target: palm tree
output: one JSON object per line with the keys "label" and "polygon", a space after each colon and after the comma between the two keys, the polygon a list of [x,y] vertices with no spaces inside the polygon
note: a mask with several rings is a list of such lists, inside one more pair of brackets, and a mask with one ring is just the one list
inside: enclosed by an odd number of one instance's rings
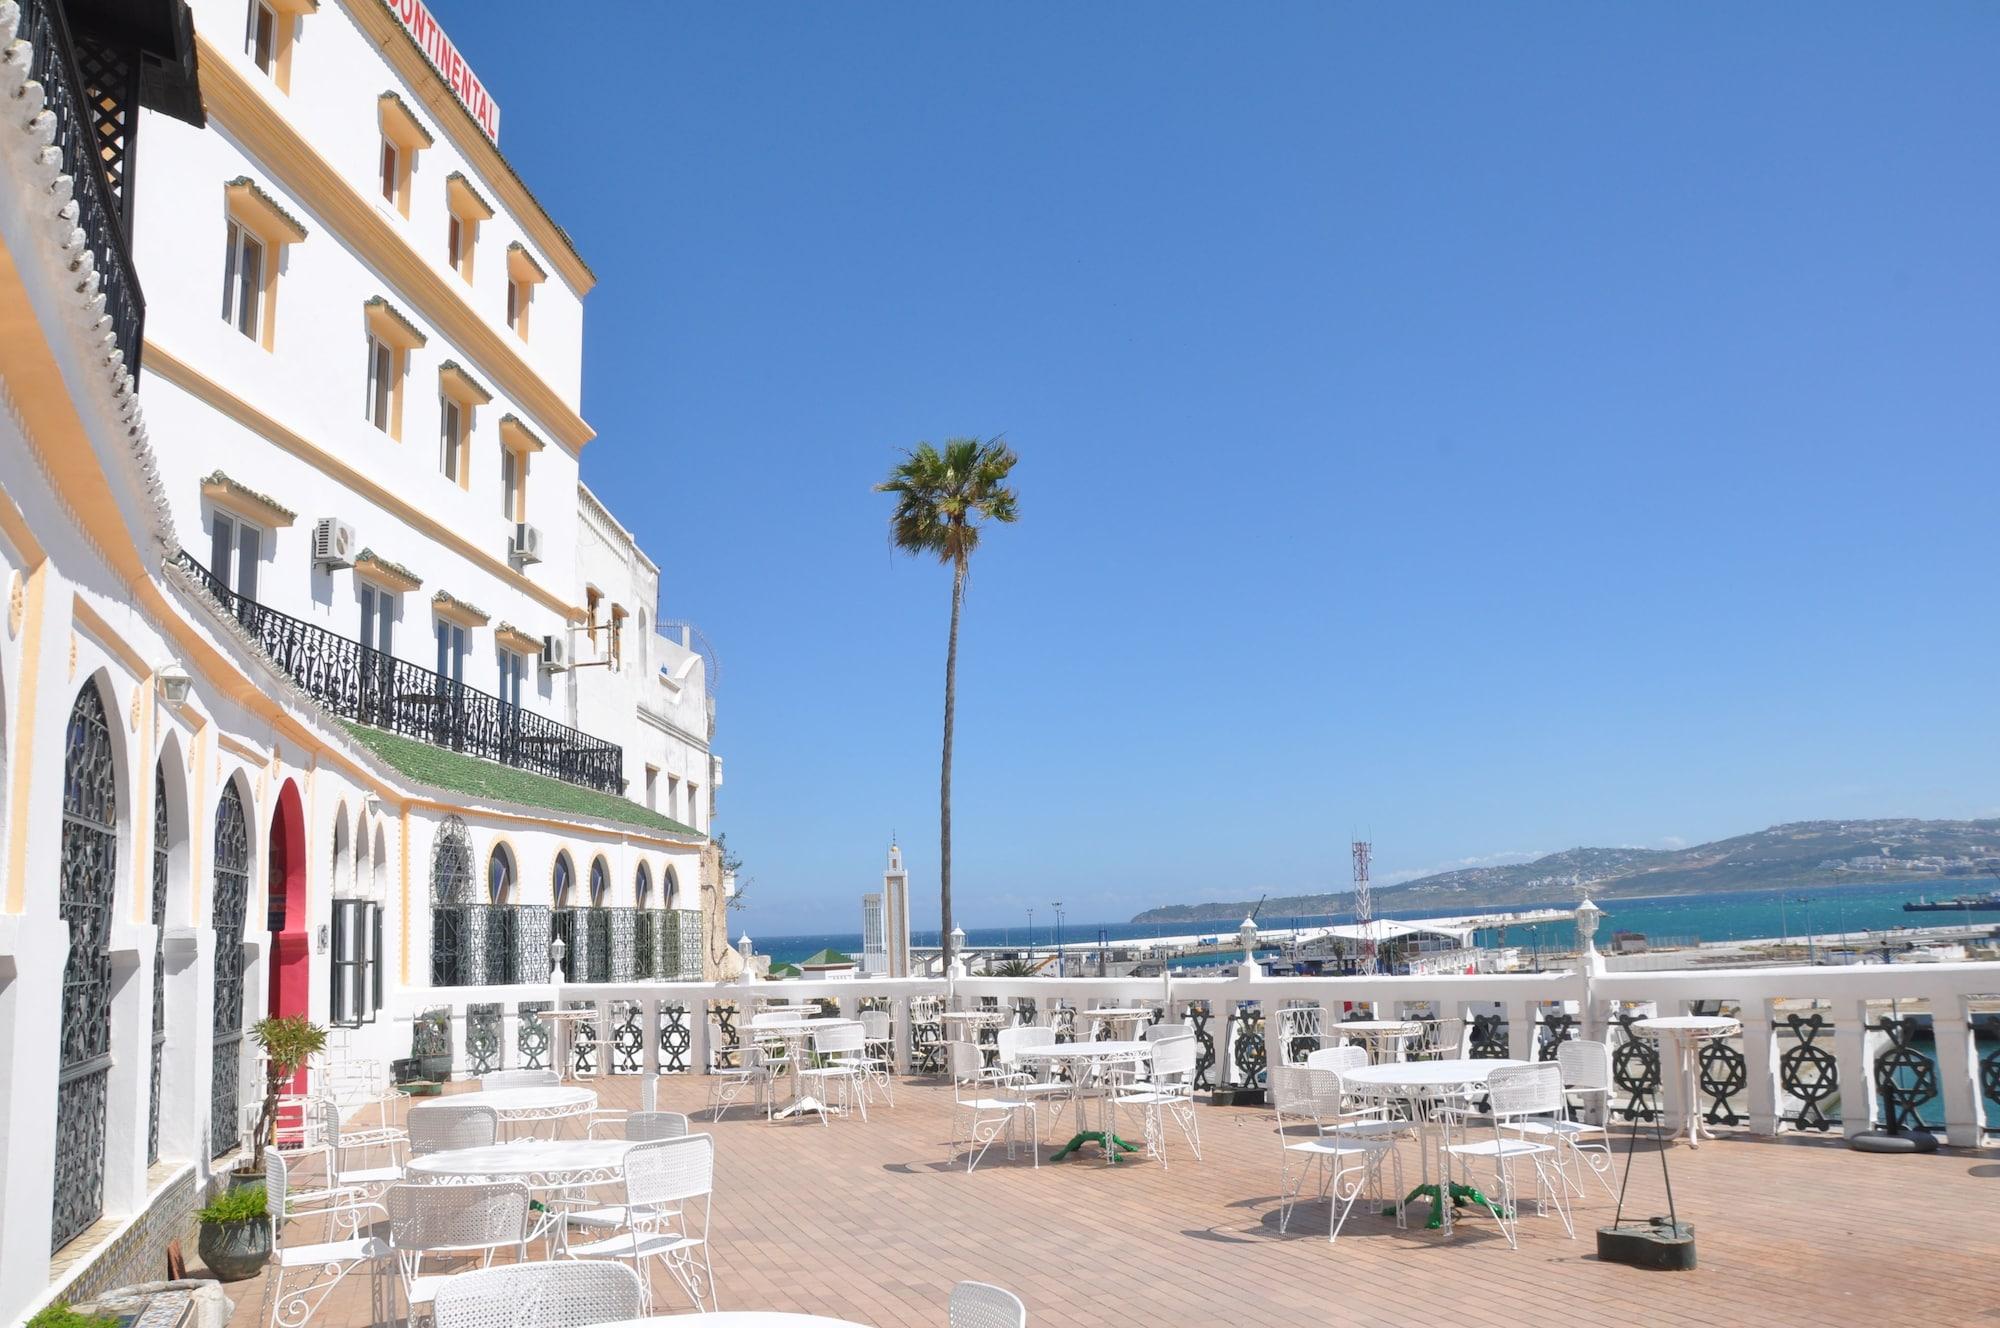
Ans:
{"label": "palm tree", "polygon": [[896,494],[896,506],[890,521],[893,546],[913,555],[932,555],[953,568],[952,603],[946,670],[941,775],[940,881],[942,958],[947,971],[952,961],[951,832],[952,825],[951,784],[955,706],[955,679],[959,626],[970,557],[978,544],[984,521],[1011,523],[1017,519],[1016,494],[1005,483],[1018,458],[998,437],[984,442],[976,438],[949,438],[941,449],[926,441],[909,450],[875,491]]}

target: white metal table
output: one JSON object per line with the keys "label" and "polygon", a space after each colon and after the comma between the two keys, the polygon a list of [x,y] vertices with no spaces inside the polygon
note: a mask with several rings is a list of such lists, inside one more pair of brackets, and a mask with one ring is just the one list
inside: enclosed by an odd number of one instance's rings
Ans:
{"label": "white metal table", "polygon": [[1350,1038],[1364,1043],[1373,1061],[1381,1062],[1392,1052],[1400,1059],[1404,1042],[1420,1034],[1419,1025],[1415,1021],[1369,1019],[1339,1022],[1326,1032],[1330,1035]]}
{"label": "white metal table", "polygon": [[1634,1032],[1658,1041],[1672,1041],[1676,1045],[1681,1063],[1677,1071],[1683,1076],[1687,1142],[1691,1148],[1697,1148],[1701,1137],[1717,1137],[1702,1122],[1699,1093],[1699,1045],[1704,1041],[1731,1037],[1741,1032],[1741,1021],[1725,1016],[1663,1016],[1637,1020],[1630,1026]]}
{"label": "white metal table", "polygon": [[706,1325],[710,1328],[867,1328],[854,1322],[814,1315],[772,1311],[727,1311],[695,1314],[682,1314],[618,1321],[596,1325],[592,1328],[683,1328],[687,1325]]}
{"label": "white metal table", "polygon": [[405,1167],[410,1180],[434,1183],[454,1183],[501,1179],[519,1179],[532,1189],[549,1190],[608,1183],[622,1179],[624,1153],[634,1145],[627,1140],[567,1139],[563,1140],[527,1140],[425,1154],[411,1159]]}
{"label": "white metal table", "polygon": [[[1403,1205],[1422,1196],[1432,1204],[1427,1228],[1449,1230],[1453,1206],[1469,1201],[1491,1211],[1498,1206],[1475,1187],[1450,1180],[1450,1155],[1445,1149],[1444,1131],[1438,1126],[1436,1107],[1447,1099],[1462,1097],[1484,1085],[1493,1070],[1527,1064],[1520,1060],[1452,1058],[1439,1060],[1391,1062],[1341,1072],[1341,1083],[1352,1094],[1402,1103],[1422,1133],[1422,1179],[1402,1200]],[[1438,1161],[1437,1180],[1432,1182],[1430,1163],[1434,1150]]]}
{"label": "white metal table", "polygon": [[1114,1037],[1123,1034],[1126,1039],[1137,1039],[1142,1026],[1152,1015],[1151,1009],[1144,1007],[1103,1007],[1079,1012],[1085,1019],[1107,1025]]}
{"label": "white metal table", "polygon": [[[1084,1071],[1094,1066],[1100,1069],[1120,1063],[1140,1064],[1150,1059],[1154,1046],[1144,1041],[1118,1040],[1099,1040],[1020,1047],[1015,1050],[1016,1057],[1068,1063],[1073,1083],[1081,1086]],[[1108,1163],[1117,1161],[1121,1152],[1136,1152],[1138,1147],[1116,1135],[1115,1094],[1107,1088],[1099,1093],[1099,1129],[1080,1130],[1053,1155],[1052,1161],[1061,1160],[1088,1142],[1098,1142]],[[1085,1124],[1080,1103],[1078,1125]]]}
{"label": "white metal table", "polygon": [[777,1120],[808,1111],[824,1112],[838,1110],[804,1092],[802,1073],[807,1043],[815,1031],[847,1026],[860,1028],[859,1020],[837,1018],[771,1020],[753,1026],[755,1034],[784,1040],[787,1045],[786,1058],[792,1095],[786,1106],[774,1114]]}
{"label": "white metal table", "polygon": [[539,1122],[556,1121],[587,1115],[598,1106],[598,1095],[591,1089],[549,1086],[471,1091],[412,1105],[411,1114],[444,1106],[485,1106],[494,1110],[502,1126],[515,1128]]}

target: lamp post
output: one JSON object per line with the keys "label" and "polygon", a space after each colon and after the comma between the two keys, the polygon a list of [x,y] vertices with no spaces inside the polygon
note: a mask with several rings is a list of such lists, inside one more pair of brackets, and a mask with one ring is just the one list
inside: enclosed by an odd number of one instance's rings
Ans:
{"label": "lamp post", "polygon": [[1238,930],[1238,939],[1243,949],[1244,957],[1240,976],[1248,980],[1262,975],[1254,954],[1258,933],[1258,929],[1253,919],[1246,916]]}
{"label": "lamp post", "polygon": [[1032,965],[1034,958],[1034,934],[1033,930],[1034,908],[1030,907],[1026,910],[1028,921],[1027,952],[1027,962]]}
{"label": "lamp post", "polygon": [[553,938],[550,945],[551,969],[549,980],[551,984],[561,984],[565,979],[563,961],[568,947],[565,941],[558,935]]}
{"label": "lamp post", "polygon": [[1064,977],[1064,957],[1062,923],[1063,919],[1063,908],[1060,901],[1054,901],[1051,906],[1055,912],[1056,922],[1055,926],[1057,957],[1057,978]]}
{"label": "lamp post", "polygon": [[955,970],[961,972],[967,971],[963,948],[965,939],[965,933],[962,927],[955,926],[950,933],[951,953],[953,957],[952,965]]}
{"label": "lamp post", "polygon": [[1596,950],[1594,940],[1596,930],[1603,911],[1586,896],[1580,900],[1575,912],[1575,921],[1579,959],[1586,974],[1592,975],[1602,972],[1602,960]]}
{"label": "lamp post", "polygon": [[746,932],[739,937],[737,948],[741,961],[741,981],[747,983],[754,980],[754,970],[752,966],[753,947],[751,939]]}

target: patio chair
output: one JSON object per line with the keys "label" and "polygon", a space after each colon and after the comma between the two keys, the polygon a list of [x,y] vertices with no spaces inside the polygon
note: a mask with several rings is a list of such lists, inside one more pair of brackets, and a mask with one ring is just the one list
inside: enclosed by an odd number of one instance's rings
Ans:
{"label": "patio chair", "polygon": [[[1588,1169],[1611,1197],[1617,1197],[1609,1176],[1614,1164],[1606,1126],[1596,1123],[1613,1089],[1611,1052],[1606,1042],[1576,1040],[1559,1043],[1556,1062],[1563,1085],[1563,1108],[1553,1116],[1524,1119],[1515,1125],[1520,1135],[1556,1143],[1565,1176],[1578,1198],[1583,1192],[1582,1173]],[[1575,1100],[1583,1097],[1586,1115],[1580,1118]]]}
{"label": "patio chair", "polygon": [[515,1181],[443,1185],[401,1184],[390,1187],[383,1198],[388,1220],[388,1245],[394,1256],[406,1317],[412,1317],[417,1306],[429,1304],[448,1273],[423,1273],[425,1255],[446,1258],[478,1258],[481,1267],[491,1266],[494,1254],[504,1249],[515,1249],[515,1262],[524,1261],[530,1221],[530,1192],[525,1184]]}
{"label": "patio chair", "polygon": [[644,1312],[644,1287],[636,1272],[620,1263],[562,1261],[502,1265],[441,1278],[432,1302],[435,1328],[576,1328],[637,1318]]}
{"label": "patio chair", "polygon": [[329,1098],[321,1098],[316,1104],[321,1120],[322,1147],[326,1150],[329,1186],[343,1188],[360,1188],[373,1198],[389,1185],[402,1179],[403,1171],[400,1165],[361,1167],[349,1165],[348,1144],[342,1129],[339,1106]]}
{"label": "patio chair", "polygon": [[860,1012],[858,1018],[863,1027],[865,1047],[869,1055],[881,1059],[886,1063],[893,1061],[893,1025],[890,1011],[883,1009],[868,1009]]}
{"label": "patio chair", "polygon": [[771,1059],[762,1045],[750,1040],[737,1049],[738,1064],[734,1066],[711,1066],[709,1073],[710,1092],[707,1105],[713,1121],[719,1121],[724,1111],[747,1094],[754,1095],[754,1100],[763,1107],[768,1120],[771,1110],[771,1089],[774,1073]]}
{"label": "patio chair", "polygon": [[1169,1119],[1179,1125],[1197,1162],[1201,1160],[1199,1133],[1195,1114],[1193,1082],[1197,1057],[1196,1041],[1191,1036],[1159,1040],[1153,1044],[1151,1063],[1142,1084],[1117,1095],[1114,1105],[1139,1107],[1142,1111],[1148,1152],[1161,1160],[1163,1170],[1166,1166],[1166,1124]]}
{"label": "patio chair", "polygon": [[479,1087],[482,1091],[561,1086],[561,1077],[553,1069],[512,1069],[492,1072],[480,1078]]}
{"label": "patio chair", "polygon": [[864,1032],[858,1024],[841,1022],[825,1028],[814,1028],[811,1032],[812,1050],[819,1063],[800,1070],[801,1079],[818,1086],[820,1091],[814,1096],[822,1104],[819,1113],[823,1126],[828,1123],[826,1109],[834,1087],[838,1085],[842,1105],[850,1111],[858,1110],[861,1120],[867,1120],[865,1077],[868,1071],[864,1050]]}
{"label": "patio chair", "polygon": [[490,1146],[498,1140],[498,1115],[492,1108],[478,1105],[464,1105],[441,1102],[412,1106],[407,1118],[410,1151],[413,1157],[443,1151]]}
{"label": "patio chair", "polygon": [[963,1148],[970,1173],[994,1141],[1004,1134],[1008,1156],[1011,1160],[1015,1144],[1015,1123],[1023,1114],[1027,1118],[1029,1147],[1037,1169],[1039,1165],[1037,1102],[1014,1092],[1011,1086],[997,1086],[984,1076],[984,1061],[979,1047],[971,1042],[953,1041],[947,1044],[954,1096],[952,1158]]}
{"label": "patio chair", "polygon": [[1463,1057],[1466,1031],[1466,1022],[1461,1016],[1437,1019],[1415,1020],[1420,1032],[1406,1051],[1406,1059],[1419,1060],[1454,1059]]}
{"label": "patio chair", "polygon": [[1329,1243],[1335,1243],[1362,1192],[1380,1194],[1384,1165],[1391,1169],[1398,1227],[1405,1224],[1400,1156],[1393,1139],[1326,1131],[1322,1117],[1325,1112],[1337,1123],[1346,1095],[1336,1071],[1286,1067],[1291,1071],[1273,1079],[1281,1159],[1279,1231],[1285,1232],[1298,1197],[1308,1177],[1317,1177],[1316,1195],[1329,1201]]}
{"label": "patio chair", "polygon": [[1021,1056],[1025,1048],[1056,1045],[1057,1029],[1043,1025],[1021,1025],[1000,1030],[998,1035],[996,1064],[982,1071],[994,1084],[1002,1085],[1005,1096],[1029,1099],[1049,1104],[1050,1120],[1059,1119],[1065,1105],[1074,1095],[1074,1085],[1056,1074],[1056,1062]]}
{"label": "patio chair", "polygon": [[957,1284],[950,1294],[948,1305],[948,1328],[1025,1328],[1028,1318],[1023,1303],[1012,1293],[994,1285],[965,1281]]}
{"label": "patio chair", "polygon": [[1415,1132],[1417,1123],[1393,1114],[1384,1104],[1357,1098],[1346,1090],[1345,1073],[1368,1066],[1371,1062],[1367,1048],[1356,1044],[1346,1043],[1338,1046],[1322,1048],[1308,1054],[1305,1065],[1308,1072],[1329,1072],[1335,1075],[1345,1097],[1339,1105],[1324,1101],[1318,1106],[1324,1132],[1373,1137],[1399,1136]]}
{"label": "patio chair", "polygon": [[[603,1240],[567,1247],[570,1258],[581,1260],[615,1260],[628,1263],[636,1273],[647,1259],[660,1261],[689,1295],[697,1311],[708,1312],[718,1308],[708,1244],[714,1171],[714,1140],[709,1134],[697,1134],[636,1145],[624,1155],[624,1204],[570,1213],[569,1225],[617,1231]],[[650,1279],[641,1273],[644,1313],[652,1312]],[[698,1203],[700,1214],[699,1229],[692,1217]]]}
{"label": "patio chair", "polygon": [[[273,1254],[264,1274],[263,1305],[258,1318],[277,1328],[303,1328],[330,1292],[353,1270],[367,1264],[370,1286],[370,1323],[386,1321],[381,1274],[388,1247],[377,1237],[354,1235],[338,1240],[292,1245],[284,1241],[285,1226],[292,1217],[313,1215],[299,1212],[292,1204],[286,1155],[274,1148],[265,1151],[265,1193]],[[378,1204],[355,1200],[340,1204],[346,1230],[358,1233],[362,1214],[383,1212]]]}
{"label": "patio chair", "polygon": [[[1571,1239],[1575,1234],[1565,1197],[1569,1182],[1560,1173],[1560,1157],[1554,1145],[1521,1134],[1522,1123],[1559,1115],[1565,1102],[1559,1064],[1544,1062],[1493,1070],[1485,1083],[1491,1138],[1447,1145],[1447,1153],[1465,1159],[1490,1158],[1494,1164],[1495,1191],[1492,1212],[1510,1246],[1518,1249],[1519,1206],[1513,1164],[1526,1159],[1536,1171],[1536,1210],[1544,1215],[1552,1201]],[[1462,1112],[1447,1115],[1447,1130],[1455,1120],[1470,1133],[1478,1132],[1470,1113]]]}
{"label": "patio chair", "polygon": [[[667,1138],[676,1138],[688,1135],[691,1131],[689,1117],[683,1113],[658,1111],[635,1111],[623,1115],[614,1121],[593,1122],[589,1131],[591,1137],[623,1138],[632,1142],[649,1142]],[[606,1132],[602,1135],[598,1134],[601,1128]]]}

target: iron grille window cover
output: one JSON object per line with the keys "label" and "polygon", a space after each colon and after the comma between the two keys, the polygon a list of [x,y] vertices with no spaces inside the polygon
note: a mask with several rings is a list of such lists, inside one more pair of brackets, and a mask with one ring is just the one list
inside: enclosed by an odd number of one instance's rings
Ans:
{"label": "iron grille window cover", "polygon": [[63,172],[71,177],[77,215],[73,224],[82,231],[94,257],[98,284],[123,362],[136,380],[139,370],[146,304],[123,230],[120,207],[106,177],[100,135],[89,109],[89,90],[80,73],[62,4],[55,0],[20,0],[16,37],[30,46],[28,79],[40,84],[53,124],[53,146],[59,154]]}
{"label": "iron grille window cover", "polygon": [[101,695],[95,684],[86,684],[73,706],[67,730],[61,848],[60,913],[69,930],[70,948],[64,966],[53,1199],[52,1249],[60,1249],[98,1219],[103,1207],[108,1076],[112,1061],[110,932],[116,874],[118,806],[111,736]]}
{"label": "iron grille window cover", "polygon": [[413,663],[376,650],[237,594],[183,549],[176,560],[219,605],[240,623],[256,645],[306,694],[335,715],[452,750],[604,792],[623,793],[623,749]]}
{"label": "iron grille window cover", "polygon": [[160,1095],[165,1037],[165,991],[164,942],[166,915],[166,896],[170,857],[169,840],[169,822],[163,769],[156,763],[154,778],[155,795],[152,848],[151,919],[156,930],[154,963],[152,1037],[148,1135],[148,1166],[159,1161]]}
{"label": "iron grille window cover", "polygon": [[225,783],[216,814],[213,858],[214,886],[215,971],[212,1016],[211,1154],[217,1157],[234,1149],[239,1141],[240,1050],[243,1033],[244,967],[242,948],[249,890],[249,843],[247,822],[235,782]]}

